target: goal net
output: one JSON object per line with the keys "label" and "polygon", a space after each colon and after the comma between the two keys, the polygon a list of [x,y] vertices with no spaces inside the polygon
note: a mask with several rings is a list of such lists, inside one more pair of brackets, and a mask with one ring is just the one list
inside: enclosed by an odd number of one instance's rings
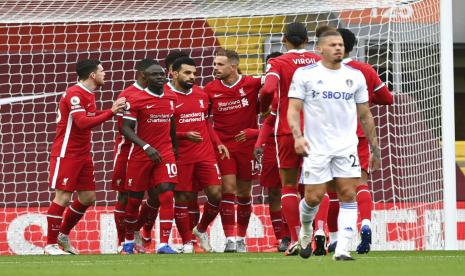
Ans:
{"label": "goal net", "polygon": [[[408,1],[392,0],[261,1],[245,0],[231,1],[223,0],[132,1],[90,0],[62,1],[42,0],[5,0],[0,5],[0,69],[0,112],[0,254],[41,254],[47,232],[46,213],[52,194],[48,186],[50,149],[55,133],[58,103],[62,93],[77,81],[74,71],[74,63],[81,58],[96,58],[101,60],[107,73],[106,84],[96,93],[97,107],[108,109],[118,93],[134,81],[134,62],[147,57],[162,61],[171,50],[184,50],[192,56],[200,69],[197,83],[202,86],[212,80],[213,53],[220,47],[236,50],[240,55],[242,73],[249,75],[263,75],[265,56],[274,51],[286,51],[281,42],[284,25],[297,20],[307,25],[310,39],[309,49],[313,49],[315,28],[321,24],[349,28],[358,36],[357,46],[352,53],[354,58],[372,64],[395,95],[395,105],[388,107],[373,107],[382,151],[382,170],[373,174],[370,184],[375,202],[373,217],[373,250],[418,250],[443,248],[442,214],[441,109],[439,66],[439,0]],[[117,196],[110,188],[115,130],[114,120],[93,129],[92,145],[97,191],[97,206],[90,208],[71,234],[71,240],[81,253],[111,253],[116,251],[117,239],[112,210]],[[268,215],[267,196],[258,183],[253,187],[254,211],[248,231],[248,251],[265,251],[275,249],[276,242]],[[222,251],[224,237],[220,219],[216,219],[210,231],[214,248]],[[175,229],[172,234],[172,243],[180,242]]]}

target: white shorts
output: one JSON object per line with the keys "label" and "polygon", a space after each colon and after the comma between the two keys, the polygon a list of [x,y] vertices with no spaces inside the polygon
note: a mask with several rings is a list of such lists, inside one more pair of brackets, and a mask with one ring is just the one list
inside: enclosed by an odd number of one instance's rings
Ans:
{"label": "white shorts", "polygon": [[300,183],[308,185],[309,184],[323,184],[335,178],[357,178],[361,177],[361,169],[356,149],[353,153],[341,156],[333,155],[313,155],[311,154],[303,159],[301,174]]}

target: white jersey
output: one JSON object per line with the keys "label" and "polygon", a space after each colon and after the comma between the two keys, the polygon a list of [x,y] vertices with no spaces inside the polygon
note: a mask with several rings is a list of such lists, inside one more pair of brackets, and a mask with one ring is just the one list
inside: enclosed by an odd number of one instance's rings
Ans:
{"label": "white jersey", "polygon": [[365,78],[360,71],[345,64],[341,64],[341,68],[337,70],[328,69],[320,62],[300,68],[295,72],[289,93],[289,98],[296,98],[304,101],[304,135],[310,144],[310,153],[320,155],[336,155],[341,156],[357,148],[358,140],[356,133],[357,127],[357,114],[356,103],[363,103],[368,102],[368,95]]}

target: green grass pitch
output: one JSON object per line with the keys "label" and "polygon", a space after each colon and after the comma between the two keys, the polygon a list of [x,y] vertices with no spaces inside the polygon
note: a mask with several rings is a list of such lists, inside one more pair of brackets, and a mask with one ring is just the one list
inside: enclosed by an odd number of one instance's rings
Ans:
{"label": "green grass pitch", "polygon": [[273,275],[286,276],[296,275],[327,276],[335,275],[339,276],[380,276],[384,275],[393,276],[409,275],[414,276],[431,276],[465,275],[465,251],[429,251],[425,252],[371,252],[367,255],[353,255],[357,261],[349,262],[334,262],[329,255],[324,257],[314,256],[308,259],[303,259],[298,256],[288,257],[276,253],[220,254],[172,255],[90,255],[68,256],[0,256],[0,275],[11,275],[15,276],[28,275],[84,275],[89,276],[108,275],[112,276],[121,275],[199,275],[203,276],[212,275],[218,276],[239,275],[250,275],[269,276]]}

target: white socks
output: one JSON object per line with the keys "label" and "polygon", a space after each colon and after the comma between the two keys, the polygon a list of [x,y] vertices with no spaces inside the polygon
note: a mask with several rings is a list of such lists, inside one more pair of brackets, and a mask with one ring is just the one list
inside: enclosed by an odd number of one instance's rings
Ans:
{"label": "white socks", "polygon": [[354,235],[357,231],[357,202],[340,202],[340,206],[338,220],[338,234],[337,241],[338,241],[335,254],[337,255],[344,254],[348,254],[348,247]]}
{"label": "white socks", "polygon": [[315,216],[318,211],[319,207],[319,205],[318,205],[314,207],[310,207],[305,201],[303,198],[300,202],[299,207],[300,215],[300,219],[302,227],[302,231],[310,236],[313,234],[312,231],[312,223]]}

